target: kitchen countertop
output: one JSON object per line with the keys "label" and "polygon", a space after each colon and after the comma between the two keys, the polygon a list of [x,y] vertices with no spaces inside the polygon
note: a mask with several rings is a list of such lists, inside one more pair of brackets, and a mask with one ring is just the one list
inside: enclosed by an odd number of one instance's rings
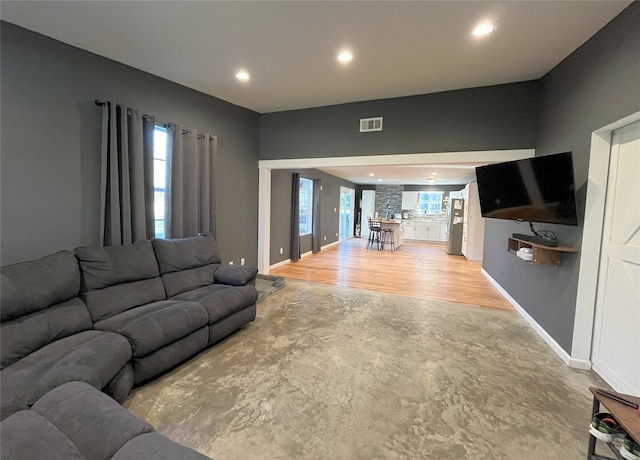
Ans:
{"label": "kitchen countertop", "polygon": [[396,224],[412,222],[419,223],[432,223],[436,224],[445,223],[447,222],[444,220],[435,220],[413,219],[391,220],[380,219],[382,220],[371,219],[374,221],[379,222],[380,222],[384,224]]}
{"label": "kitchen countertop", "polygon": [[439,220],[421,219],[407,219],[402,221],[406,222],[410,222],[429,223],[446,223],[446,220]]}

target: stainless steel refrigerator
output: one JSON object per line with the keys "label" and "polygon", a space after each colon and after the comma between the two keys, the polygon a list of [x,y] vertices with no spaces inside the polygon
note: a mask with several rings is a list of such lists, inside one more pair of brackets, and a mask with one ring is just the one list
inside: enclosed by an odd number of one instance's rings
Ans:
{"label": "stainless steel refrigerator", "polygon": [[454,198],[449,202],[448,215],[448,235],[449,235],[446,253],[448,254],[457,255],[462,255],[462,244],[464,220],[464,199]]}

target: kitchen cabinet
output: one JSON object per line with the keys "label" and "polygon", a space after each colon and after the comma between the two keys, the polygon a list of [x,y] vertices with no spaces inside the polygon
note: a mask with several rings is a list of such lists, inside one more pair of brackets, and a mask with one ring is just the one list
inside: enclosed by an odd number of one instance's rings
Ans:
{"label": "kitchen cabinet", "polygon": [[426,241],[427,239],[427,224],[422,222],[417,222],[416,225],[415,239],[421,241]]}
{"label": "kitchen cabinet", "polygon": [[[446,223],[434,222],[412,222],[410,221],[405,223],[404,238],[408,240],[425,241],[439,242],[442,241],[442,233],[446,234]],[[443,231],[443,225],[444,226],[444,233]]]}
{"label": "kitchen cabinet", "polygon": [[404,239],[410,240],[414,240],[416,239],[415,234],[416,236],[416,227],[415,222],[405,222],[404,229]]}
{"label": "kitchen cabinet", "polygon": [[432,241],[439,242],[440,240],[440,224],[438,223],[427,223],[426,228],[427,235],[426,236],[426,241]]}
{"label": "kitchen cabinet", "polygon": [[441,224],[440,222],[440,237],[439,241],[444,243],[448,242],[448,237],[447,224],[446,222],[442,222]]}
{"label": "kitchen cabinet", "polygon": [[404,191],[402,194],[402,210],[415,210],[418,208],[419,196],[419,191]]}

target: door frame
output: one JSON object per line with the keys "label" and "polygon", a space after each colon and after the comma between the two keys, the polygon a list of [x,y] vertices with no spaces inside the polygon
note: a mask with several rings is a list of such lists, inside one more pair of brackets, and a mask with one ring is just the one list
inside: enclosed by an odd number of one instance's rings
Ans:
{"label": "door frame", "polygon": [[580,257],[579,272],[571,353],[569,366],[580,369],[590,369],[597,296],[597,288],[599,273],[609,169],[610,154],[612,143],[612,132],[636,121],[640,120],[640,110],[613,123],[605,126],[593,132],[591,138],[591,147],[590,151],[584,224]]}
{"label": "door frame", "polygon": [[258,179],[258,269],[261,274],[269,274],[270,266],[270,244],[271,208],[271,171],[281,169],[316,169],[326,167],[388,165],[416,165],[487,162],[492,163],[510,161],[533,157],[536,149],[513,149],[511,150],[499,150],[433,153],[403,154],[393,154],[362,156],[342,157],[307,158],[272,160],[261,160],[257,163],[259,168]]}

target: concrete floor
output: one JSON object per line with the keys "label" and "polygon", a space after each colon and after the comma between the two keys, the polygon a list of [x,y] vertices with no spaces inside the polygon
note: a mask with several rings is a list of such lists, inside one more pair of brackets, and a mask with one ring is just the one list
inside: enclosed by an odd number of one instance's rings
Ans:
{"label": "concrete floor", "polygon": [[517,313],[391,295],[287,279],[287,286],[260,302],[256,321],[220,344],[204,352],[173,371],[134,391],[124,406],[169,437],[216,459],[405,459],[583,459],[586,455],[591,403],[588,385],[603,385],[593,373],[568,369]]}

